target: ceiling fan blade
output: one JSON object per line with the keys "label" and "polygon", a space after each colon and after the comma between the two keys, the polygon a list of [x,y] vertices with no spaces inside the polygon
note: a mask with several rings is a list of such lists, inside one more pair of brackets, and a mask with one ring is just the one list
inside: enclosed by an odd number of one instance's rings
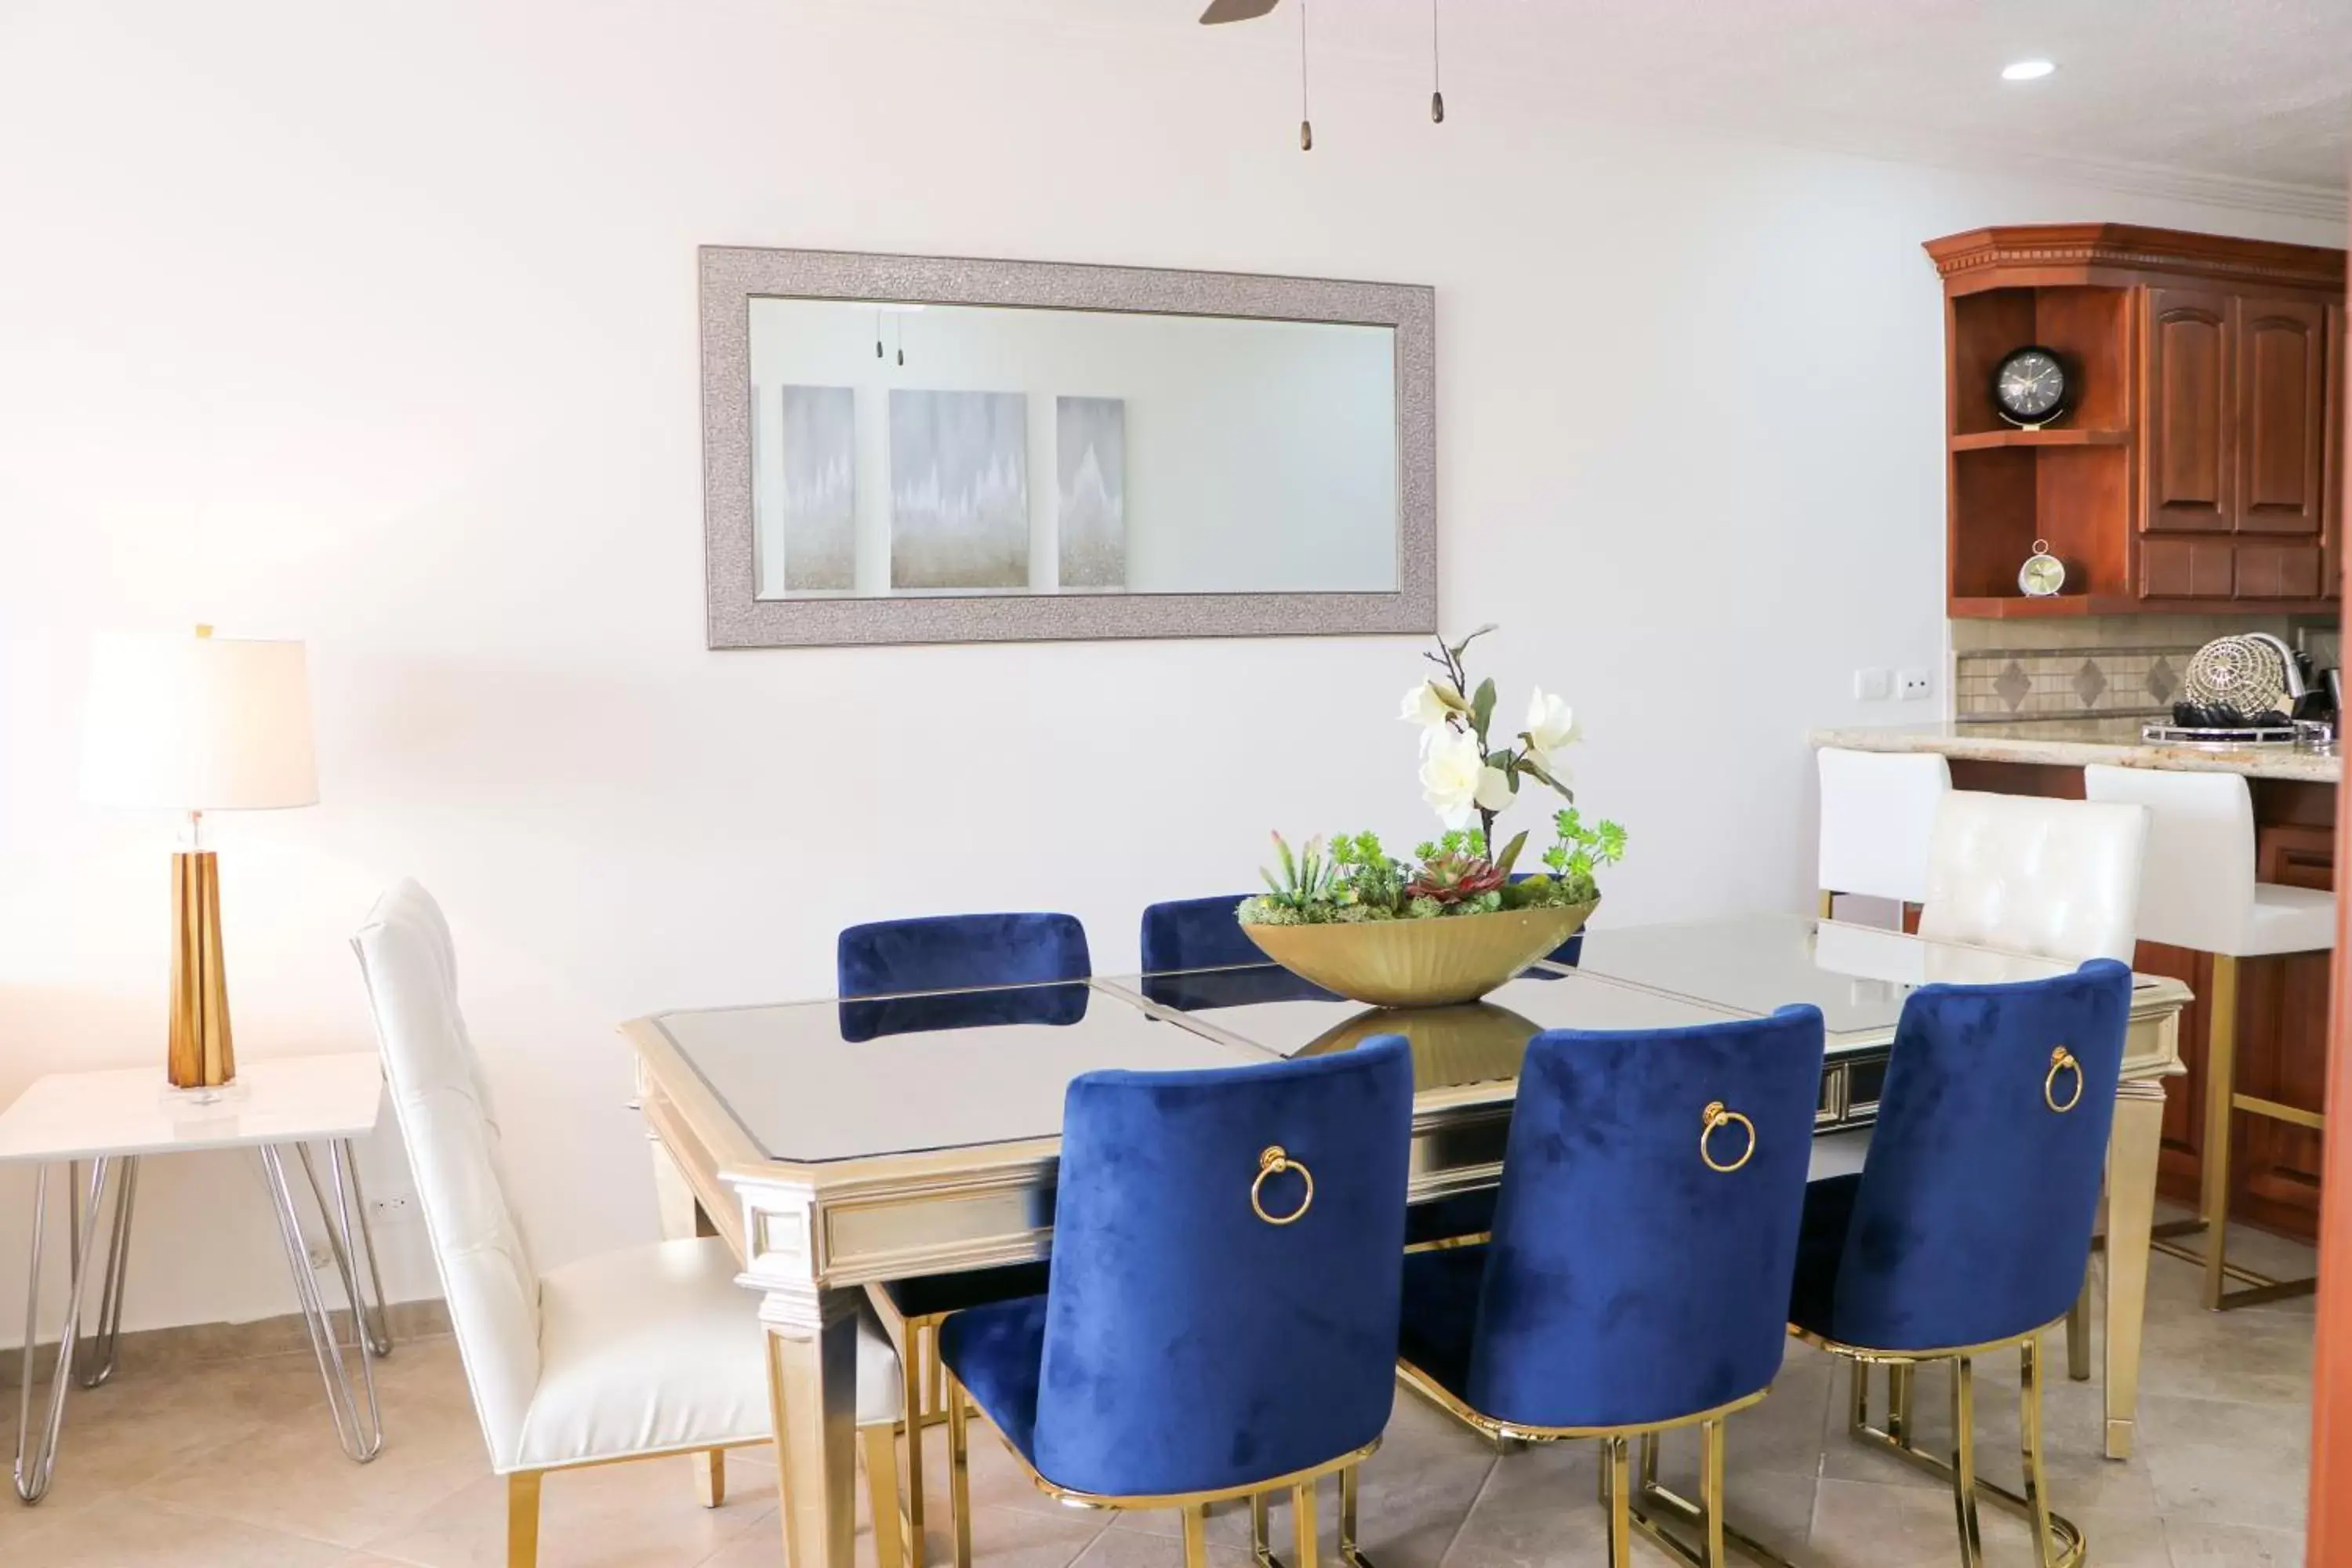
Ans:
{"label": "ceiling fan blade", "polygon": [[1213,0],[1200,18],[1201,25],[1213,26],[1259,18],[1275,10],[1281,0]]}

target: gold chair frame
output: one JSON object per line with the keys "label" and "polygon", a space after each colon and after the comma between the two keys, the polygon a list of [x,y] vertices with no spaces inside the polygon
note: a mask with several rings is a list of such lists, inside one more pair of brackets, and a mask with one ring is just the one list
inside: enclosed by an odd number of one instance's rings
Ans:
{"label": "gold chair frame", "polygon": [[[2162,1224],[2153,1227],[2151,1247],[2158,1252],[2200,1265],[2203,1271],[2203,1300],[2207,1310],[2220,1311],[2311,1295],[2317,1288],[2316,1275],[2284,1280],[2229,1262],[2226,1255],[2234,1112],[2302,1127],[2325,1136],[2326,1115],[2237,1091],[2236,1079],[2240,958],[2214,953],[2205,1064],[2199,1217]],[[2206,1239],[2202,1250],[2190,1248],[2173,1238],[2202,1233]]]}
{"label": "gold chair frame", "polygon": [[[2088,1544],[2080,1526],[2050,1510],[2045,1467],[2041,1340],[2063,1317],[2019,1336],[1969,1346],[1911,1352],[1888,1352],[1851,1345],[1791,1327],[1792,1337],[1853,1363],[1849,1435],[1945,1479],[1952,1488],[1963,1568],[1981,1568],[1982,1553],[1978,1501],[1980,1495],[2026,1518],[2034,1532],[2039,1568],[2079,1568]],[[1979,1356],[2015,1347],[2021,1353],[2021,1432],[2025,1490],[2021,1496],[1977,1475],[1974,1434],[1974,1362]],[[1952,1363],[1952,1442],[1948,1460],[1917,1447],[1912,1419],[1913,1378],[1918,1366],[1940,1360]],[[1868,1416],[1870,1371],[1879,1364],[1888,1368],[1888,1412],[1885,1427],[1871,1426]]]}
{"label": "gold chair frame", "polygon": [[[1724,1502],[1726,1457],[1724,1420],[1730,1415],[1762,1402],[1769,1388],[1709,1409],[1661,1423],[1610,1426],[1541,1426],[1502,1421],[1476,1410],[1417,1365],[1400,1359],[1397,1374],[1405,1386],[1501,1447],[1512,1441],[1542,1443],[1594,1438],[1603,1444],[1599,1496],[1609,1511],[1607,1541],[1612,1568],[1629,1568],[1633,1534],[1635,1531],[1693,1568],[1723,1568],[1730,1545],[1771,1568],[1792,1568],[1785,1560],[1726,1521]],[[1658,1437],[1665,1431],[1698,1426],[1701,1434],[1701,1496],[1687,1500],[1657,1483]],[[1698,1533],[1695,1544],[1666,1528],[1668,1519]],[[1631,1445],[1638,1439],[1640,1460],[1637,1487]]]}
{"label": "gold chair frame", "polygon": [[[717,1447],[704,1446],[645,1452],[507,1472],[507,1568],[537,1568],[542,1480],[550,1473],[684,1457],[697,1461],[700,1503],[713,1509],[724,1502],[724,1456],[728,1449],[757,1446],[770,1439],[757,1438]],[[858,1428],[875,1529],[877,1568],[900,1568],[909,1524],[899,1505],[893,1423],[877,1423]]]}
{"label": "gold chair frame", "polygon": [[[1250,1504],[1254,1558],[1259,1568],[1320,1568],[1316,1484],[1325,1476],[1338,1474],[1340,1507],[1337,1556],[1345,1568],[1373,1568],[1357,1547],[1358,1467],[1380,1447],[1380,1438],[1330,1461],[1247,1486],[1158,1495],[1115,1496],[1076,1491],[1044,1478],[975,1404],[951,1373],[943,1373],[949,1439],[950,1499],[953,1517],[955,1568],[972,1568],[969,1468],[969,1435],[971,1414],[979,1414],[1039,1491],[1072,1508],[1137,1511],[1172,1510],[1181,1512],[1184,1568],[1207,1568],[1206,1510],[1213,1503],[1246,1499]],[[1287,1564],[1273,1555],[1269,1540],[1269,1500],[1276,1491],[1291,1493],[1295,1554]]]}

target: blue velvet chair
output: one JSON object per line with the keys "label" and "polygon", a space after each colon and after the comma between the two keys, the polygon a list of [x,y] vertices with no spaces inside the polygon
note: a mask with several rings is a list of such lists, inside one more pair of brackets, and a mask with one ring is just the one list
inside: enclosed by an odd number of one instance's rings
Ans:
{"label": "blue velvet chair", "polygon": [[[1489,1437],[1547,1441],[1590,1436],[1602,1440],[1611,1561],[1622,1565],[1636,1523],[1710,1568],[1723,1560],[1724,1418],[1762,1399],[1780,1367],[1787,1328],[1780,1304],[1795,1271],[1824,1047],[1822,1013],[1801,1005],[1762,1018],[1644,1032],[1545,1031],[1527,1047],[1490,1243],[1408,1256],[1399,1362],[1406,1384]],[[1701,1492],[1695,1503],[1655,1484],[1657,1433],[1694,1424],[1701,1428]],[[1641,1442],[1643,1489],[1635,1499],[1628,1445]],[[1666,1533],[1668,1518],[1697,1529],[1696,1547]]]}
{"label": "blue velvet chair", "polygon": [[943,1325],[958,1568],[971,1563],[966,1394],[1046,1492],[1067,1503],[1181,1510],[1187,1568],[1206,1564],[1205,1506],[1248,1497],[1261,1553],[1271,1493],[1290,1492],[1300,1563],[1315,1561],[1317,1479],[1339,1473],[1341,1555],[1355,1561],[1355,1466],[1376,1447],[1391,1414],[1412,1096],[1411,1060],[1403,1040],[1391,1035],[1329,1057],[1182,1073],[1095,1072],[1076,1079],[1066,1094],[1050,1287],[1043,1297],[963,1310]]}
{"label": "blue velvet chair", "polygon": [[[2128,1020],[2132,980],[2126,965],[2098,959],[2068,974],[2023,984],[1923,986],[1906,1001],[1863,1171],[1817,1183],[1808,1191],[1790,1331],[1853,1363],[1850,1427],[1855,1436],[1947,1477],[1954,1489],[1963,1563],[1979,1563],[1979,1493],[2019,1511],[2032,1522],[2042,1568],[2071,1568],[2084,1553],[2080,1529],[2050,1511],[2042,1453],[2040,1336],[2068,1314],[2086,1269]],[[2021,1351],[2024,1495],[2010,1493],[1974,1474],[1973,1359],[2011,1346]],[[1951,1363],[1953,1436],[1949,1463],[1916,1447],[1909,1417],[1912,1374],[1920,1363],[1941,1360]],[[1889,1414],[1884,1429],[1868,1423],[1869,1368],[1889,1367]]]}
{"label": "blue velvet chair", "polygon": [[[837,989],[844,1037],[858,1041],[894,1033],[1020,1023],[1071,1024],[1085,1016],[1092,962],[1082,922],[1064,913],[982,913],[873,922],[843,929],[837,942]],[[924,1565],[924,1495],[919,1426],[943,1418],[937,1387],[938,1330],[950,1313],[973,1305],[1031,1296],[1045,1289],[1045,1266],[1027,1264],[912,1279],[868,1288],[869,1297],[899,1344],[908,1430],[907,1497],[912,1568]]]}

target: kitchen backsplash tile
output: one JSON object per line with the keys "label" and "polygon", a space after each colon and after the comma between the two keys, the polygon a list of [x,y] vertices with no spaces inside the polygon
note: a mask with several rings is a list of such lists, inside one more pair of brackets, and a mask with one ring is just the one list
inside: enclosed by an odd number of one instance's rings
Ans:
{"label": "kitchen backsplash tile", "polygon": [[2315,671],[2338,663],[2341,635],[2332,623],[2293,623],[2284,617],[2132,616],[2043,623],[1954,621],[1952,689],[1955,717],[1960,721],[2000,722],[2168,716],[2180,693],[2189,659],[2207,641],[2231,633],[2269,632],[2306,649]]}

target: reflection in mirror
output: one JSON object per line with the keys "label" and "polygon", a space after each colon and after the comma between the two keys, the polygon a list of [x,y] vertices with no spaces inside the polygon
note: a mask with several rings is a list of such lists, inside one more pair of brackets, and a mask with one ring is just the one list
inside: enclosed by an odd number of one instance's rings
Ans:
{"label": "reflection in mirror", "polygon": [[1253,964],[1227,968],[1150,973],[1141,976],[1141,991],[1148,1000],[1174,1010],[1191,1012],[1259,1004],[1303,1000],[1330,1002],[1342,1000],[1337,994],[1275,964]]}
{"label": "reflection in mirror", "polygon": [[1084,1020],[1092,991],[1087,982],[1079,981],[912,994],[903,996],[839,1001],[839,1030],[844,1040],[857,1042],[895,1035],[1025,1024],[1067,1026]]}
{"label": "reflection in mirror", "polygon": [[757,597],[1391,592],[1398,587],[1399,489],[1393,327],[1066,310],[754,297],[750,302],[752,490]]}
{"label": "reflection in mirror", "polygon": [[1528,1044],[1541,1027],[1518,1013],[1485,1002],[1445,1007],[1417,1009],[1370,1009],[1337,1026],[1295,1054],[1302,1058],[1349,1050],[1370,1038],[1394,1034],[1406,1037],[1413,1062],[1415,1091],[1516,1079]]}

